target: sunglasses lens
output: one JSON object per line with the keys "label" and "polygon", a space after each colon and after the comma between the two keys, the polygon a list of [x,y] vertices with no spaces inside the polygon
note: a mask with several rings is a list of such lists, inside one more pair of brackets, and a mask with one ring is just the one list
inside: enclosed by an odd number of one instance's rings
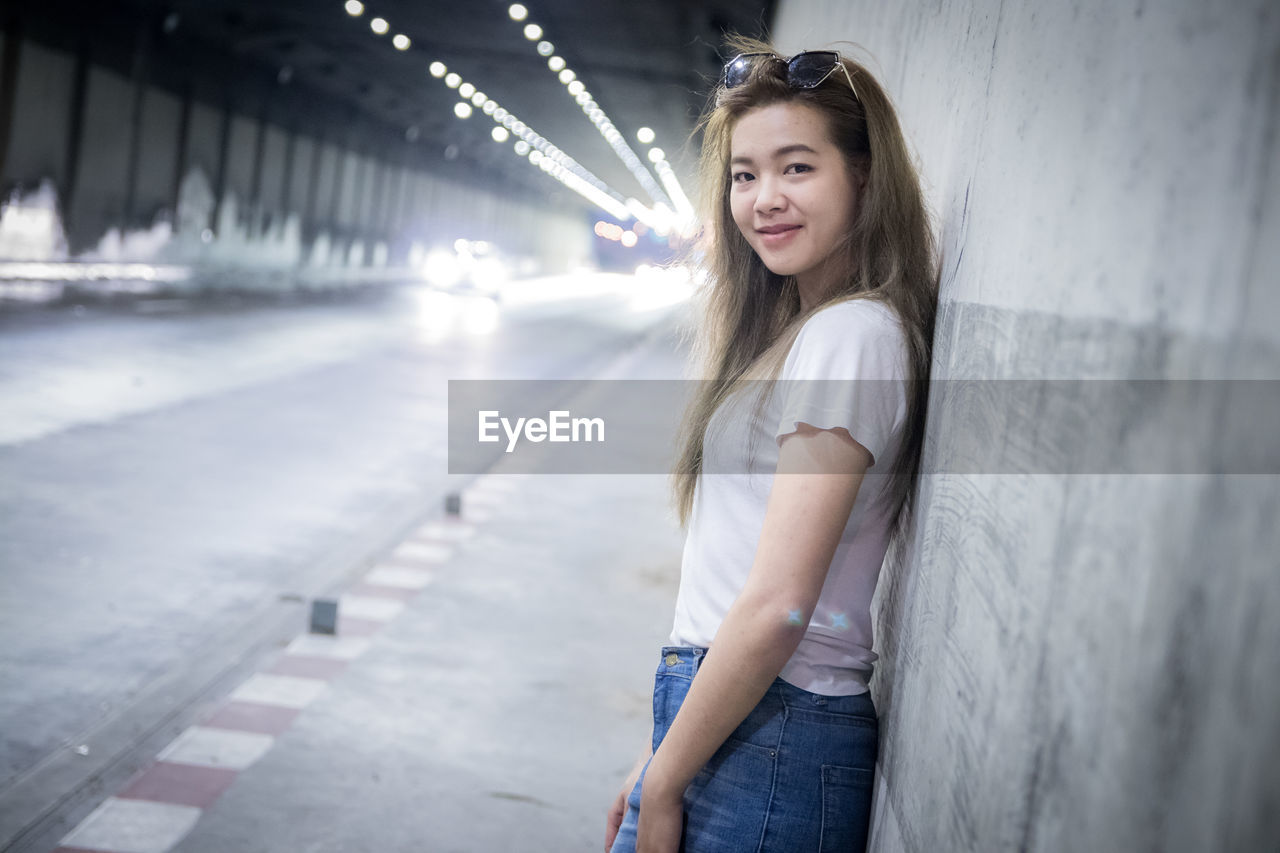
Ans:
{"label": "sunglasses lens", "polygon": [[733,88],[743,84],[746,80],[749,74],[751,65],[749,60],[740,56],[729,63],[725,67],[725,86],[728,88]]}
{"label": "sunglasses lens", "polygon": [[724,78],[724,84],[726,88],[734,88],[745,83],[749,77],[753,65],[754,55],[742,55],[735,58],[725,65]]}
{"label": "sunglasses lens", "polygon": [[830,51],[816,51],[798,54],[792,58],[788,64],[788,68],[792,85],[803,88],[811,88],[816,86],[824,80],[834,68],[838,60],[838,54]]}

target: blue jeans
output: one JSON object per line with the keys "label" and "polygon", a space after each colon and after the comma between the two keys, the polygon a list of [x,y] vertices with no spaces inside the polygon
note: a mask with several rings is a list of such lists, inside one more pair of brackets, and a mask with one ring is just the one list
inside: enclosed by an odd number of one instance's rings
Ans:
{"label": "blue jeans", "polygon": [[[867,840],[878,738],[878,719],[869,693],[833,698],[802,690],[779,678],[688,786],[684,799],[685,825],[680,848],[685,853],[815,853],[863,851]],[[669,729],[708,650],[694,647],[664,647],[655,679],[653,745],[656,750]],[[628,809],[610,853],[634,853],[644,771],[628,798]]]}

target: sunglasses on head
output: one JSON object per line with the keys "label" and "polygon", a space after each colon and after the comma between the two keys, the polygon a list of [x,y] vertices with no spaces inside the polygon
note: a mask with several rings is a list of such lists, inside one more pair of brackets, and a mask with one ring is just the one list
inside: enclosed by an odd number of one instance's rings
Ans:
{"label": "sunglasses on head", "polygon": [[807,51],[796,54],[788,59],[772,53],[747,53],[737,55],[724,66],[723,84],[726,89],[731,89],[746,83],[756,63],[764,58],[786,63],[786,83],[793,88],[807,89],[816,88],[838,69],[843,72],[856,99],[857,92],[847,69],[836,51]]}

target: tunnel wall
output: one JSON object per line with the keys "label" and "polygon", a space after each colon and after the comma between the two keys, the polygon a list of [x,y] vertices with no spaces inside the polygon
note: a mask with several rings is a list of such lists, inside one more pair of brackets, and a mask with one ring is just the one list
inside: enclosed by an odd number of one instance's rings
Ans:
{"label": "tunnel wall", "polygon": [[[31,191],[47,180],[54,187],[71,252],[124,260],[176,260],[174,246],[194,245],[185,259],[239,258],[242,265],[315,262],[347,264],[357,257],[365,267],[376,260],[374,245],[382,244],[388,264],[405,264],[415,243],[425,247],[450,246],[457,237],[489,240],[508,253],[536,259],[544,270],[559,271],[590,258],[590,233],[586,213],[575,215],[415,165],[411,152],[384,150],[369,142],[354,141],[349,127],[293,132],[262,110],[247,110],[135,83],[119,72],[85,62],[82,105],[76,103],[78,56],[20,37],[10,127],[0,184],[7,191]],[[181,232],[184,222],[174,211],[181,203],[183,182],[194,180],[208,188],[214,208],[192,234],[177,233],[166,257],[137,257],[160,241],[120,239],[120,232],[145,232],[164,222]],[[302,238],[287,246],[281,228],[292,217]],[[140,91],[138,149],[132,154],[135,94]],[[195,245],[210,237],[225,250]],[[322,251],[312,253],[320,236]]]}
{"label": "tunnel wall", "polygon": [[[881,658],[872,685],[882,725],[871,851],[1195,851],[1280,849],[1280,638],[1276,477],[1213,474],[1065,475],[1048,472],[1018,450],[1018,435],[996,435],[1008,473],[925,474],[908,546],[890,552],[873,609]],[[892,4],[860,0],[789,0],[781,5],[773,33],[782,54],[829,46],[872,59],[915,149],[940,238],[942,272],[933,379],[1002,378],[1280,379],[1280,168],[1280,9],[1265,0],[1224,4],[1095,0]],[[936,471],[962,433],[979,428],[981,414],[941,395],[934,381],[924,467]],[[1236,424],[1230,411],[1168,451],[1189,458],[1212,455]],[[1039,430],[1049,413],[1031,401],[1001,416]],[[1135,430],[1149,426],[1137,405],[1116,415]]]}

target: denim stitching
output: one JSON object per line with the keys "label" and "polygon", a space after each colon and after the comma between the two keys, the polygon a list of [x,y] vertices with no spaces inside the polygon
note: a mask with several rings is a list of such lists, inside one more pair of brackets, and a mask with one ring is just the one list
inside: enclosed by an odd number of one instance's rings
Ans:
{"label": "denim stitching", "polygon": [[770,692],[777,692],[783,708],[782,720],[775,748],[771,750],[771,769],[770,790],[761,829],[760,837],[757,844],[756,853],[762,853],[764,847],[775,797],[779,761],[778,757],[785,735],[789,709],[781,696],[781,692],[776,690],[776,686],[771,686]]}

